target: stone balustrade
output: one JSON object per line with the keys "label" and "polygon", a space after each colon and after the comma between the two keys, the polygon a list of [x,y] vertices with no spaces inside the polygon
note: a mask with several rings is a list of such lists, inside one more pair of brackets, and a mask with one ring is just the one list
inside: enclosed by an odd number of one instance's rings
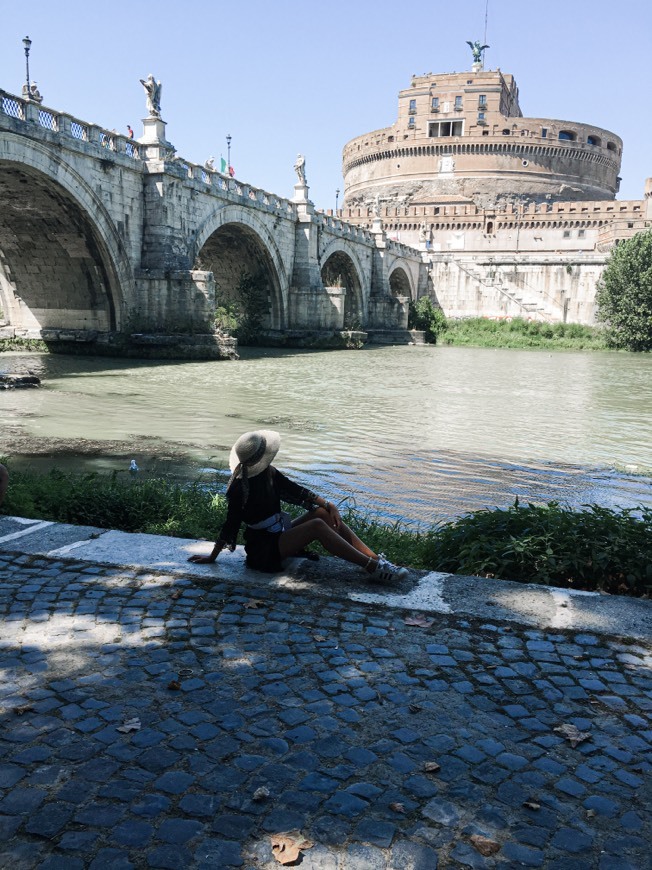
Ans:
{"label": "stone balustrade", "polygon": [[133,140],[114,131],[105,129],[56,110],[7,92],[0,89],[0,113],[22,121],[33,122],[51,133],[94,145],[112,152],[125,155],[136,160],[142,159],[138,143]]}

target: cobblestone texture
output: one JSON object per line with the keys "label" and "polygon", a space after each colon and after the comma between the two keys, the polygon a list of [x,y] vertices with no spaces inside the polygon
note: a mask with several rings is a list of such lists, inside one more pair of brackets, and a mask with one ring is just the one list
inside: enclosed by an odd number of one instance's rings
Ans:
{"label": "cobblestone texture", "polygon": [[[652,722],[651,651],[646,645],[567,631],[547,632],[439,615],[429,629],[404,625],[402,613],[279,590],[242,588],[150,573],[0,553],[0,667],[0,867],[23,868],[276,868],[269,835],[296,830],[315,843],[302,857],[305,870],[530,867],[618,870],[649,867]],[[591,736],[575,747],[553,729],[566,722]],[[484,858],[473,845],[472,835],[483,835],[501,844],[498,853]],[[117,727],[138,717],[140,730],[120,732]],[[264,787],[270,796],[254,797]]]}

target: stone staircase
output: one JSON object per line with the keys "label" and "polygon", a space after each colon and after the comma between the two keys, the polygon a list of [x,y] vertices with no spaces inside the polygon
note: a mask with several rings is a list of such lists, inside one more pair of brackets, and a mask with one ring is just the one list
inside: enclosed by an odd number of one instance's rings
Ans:
{"label": "stone staircase", "polygon": [[547,322],[556,322],[562,319],[562,311],[548,302],[534,288],[530,289],[515,285],[507,279],[506,275],[500,272],[495,264],[480,265],[474,262],[456,260],[459,269],[483,287],[490,288],[503,297],[518,308],[520,316],[527,318]]}

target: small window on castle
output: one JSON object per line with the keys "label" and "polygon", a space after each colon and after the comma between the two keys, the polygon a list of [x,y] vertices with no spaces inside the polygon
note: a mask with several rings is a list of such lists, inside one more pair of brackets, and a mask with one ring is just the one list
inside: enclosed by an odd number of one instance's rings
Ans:
{"label": "small window on castle", "polygon": [[507,136],[511,135],[511,130],[507,128],[504,128],[502,131],[502,135]]}
{"label": "small window on castle", "polygon": [[414,117],[410,117],[408,121],[408,127],[410,128],[414,128],[415,126],[415,119]]}
{"label": "small window on castle", "polygon": [[542,127],[541,132],[541,138],[547,138],[548,136],[548,128]]}
{"label": "small window on castle", "polygon": [[590,135],[587,138],[587,144],[591,146],[597,147],[601,145],[601,141],[598,137]]}
{"label": "small window on castle", "polygon": [[614,151],[616,151],[617,150],[616,145],[612,142],[608,142],[607,145],[607,150]]}
{"label": "small window on castle", "polygon": [[432,110],[437,111],[439,110],[439,97],[432,97],[431,106]]}
{"label": "small window on castle", "polygon": [[576,141],[576,135],[573,131],[561,130],[558,135],[558,139],[562,141]]}
{"label": "small window on castle", "polygon": [[571,231],[569,230],[564,230],[563,233],[563,238],[566,239],[570,238],[571,236]]}
{"label": "small window on castle", "polygon": [[411,114],[415,114],[416,112],[416,99],[410,99],[409,108],[409,113]]}
{"label": "small window on castle", "polygon": [[578,229],[578,238],[585,238],[586,232],[584,229],[580,229],[579,231]]}
{"label": "small window on castle", "polygon": [[486,234],[489,235],[493,233],[493,222],[489,221],[486,226]]}
{"label": "small window on castle", "polygon": [[482,121],[483,123],[485,120],[485,112],[481,111],[479,111],[477,116],[478,122]]}
{"label": "small window on castle", "polygon": [[486,95],[482,94],[480,94],[478,98],[478,102],[480,106],[486,106]]}
{"label": "small window on castle", "polygon": [[628,222],[627,227],[628,225],[628,229],[633,229],[634,227],[634,223],[632,222]]}
{"label": "small window on castle", "polygon": [[456,96],[455,99],[454,108],[457,112],[458,111],[462,109],[462,97],[460,96]]}

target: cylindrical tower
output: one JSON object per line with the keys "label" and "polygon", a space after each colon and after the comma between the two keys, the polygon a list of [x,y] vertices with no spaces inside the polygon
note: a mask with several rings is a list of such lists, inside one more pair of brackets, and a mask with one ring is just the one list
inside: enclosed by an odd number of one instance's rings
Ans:
{"label": "cylindrical tower", "polygon": [[394,125],[350,140],[343,150],[344,206],[419,205],[473,204],[481,208],[499,208],[516,200],[522,203],[613,199],[617,193],[623,141],[612,132],[588,124],[552,119],[522,117],[515,78],[498,70],[485,71],[476,67],[472,72],[414,76],[410,87],[399,94],[398,119]]}

